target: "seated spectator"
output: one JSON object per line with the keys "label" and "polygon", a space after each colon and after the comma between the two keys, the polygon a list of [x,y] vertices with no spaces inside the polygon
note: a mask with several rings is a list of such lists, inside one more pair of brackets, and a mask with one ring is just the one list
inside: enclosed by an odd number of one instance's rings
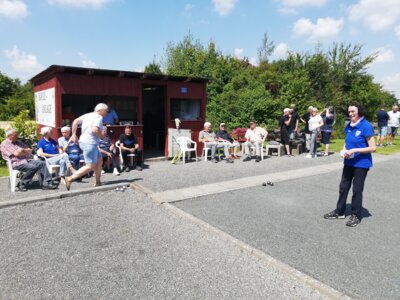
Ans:
{"label": "seated spectator", "polygon": [[40,160],[33,160],[32,150],[20,141],[18,139],[18,132],[14,129],[10,129],[6,131],[6,139],[1,144],[0,148],[3,158],[10,161],[13,169],[23,172],[23,174],[18,185],[19,191],[27,191],[28,188],[35,173],[40,172],[39,183],[43,190],[57,189],[57,185],[52,185],[51,181],[52,177],[48,170],[45,162]]}
{"label": "seated spectator", "polygon": [[[283,111],[283,115],[281,117],[279,121],[280,133],[281,139],[281,143],[285,146],[285,150],[288,157],[291,157],[290,146],[289,147],[290,140],[290,136],[289,136],[291,120],[292,116],[291,113],[291,109],[287,108],[286,107]],[[314,107],[310,107],[310,113]]]}
{"label": "seated spectator", "polygon": [[140,149],[137,140],[132,131],[132,127],[127,126],[125,129],[124,134],[121,134],[119,139],[120,141],[120,146],[122,153],[124,164],[124,166],[125,172],[129,172],[132,168],[129,166],[128,155],[129,154],[136,154],[137,161],[136,166],[136,170],[141,171],[142,171],[142,149]]}
{"label": "seated spectator", "polygon": [[239,158],[236,155],[237,148],[239,147],[239,143],[233,139],[231,135],[226,131],[226,125],[225,123],[221,123],[219,129],[216,133],[216,137],[219,143],[225,143],[228,145],[229,151],[230,152],[233,147],[233,153],[234,154],[230,153],[230,160],[231,159]]}
{"label": "seated spectator", "polygon": [[70,161],[72,165],[75,170],[79,170],[80,164],[79,166],[80,160],[83,160],[82,150],[80,148],[78,142],[74,142],[71,138],[71,128],[66,126],[61,128],[62,138],[61,136],[58,140],[59,152],[62,153],[67,153]]}
{"label": "seated spectator", "polygon": [[100,152],[101,152],[103,159],[108,157],[112,159],[112,163],[113,173],[114,175],[119,176],[120,174],[117,168],[116,155],[116,150],[111,138],[110,137],[107,133],[108,130],[106,126],[104,126],[103,129],[102,133],[104,137],[103,139],[100,139],[99,145],[98,147]]}
{"label": "seated spectator", "polygon": [[50,165],[59,165],[60,167],[58,176],[62,179],[65,179],[66,173],[68,169],[72,174],[75,173],[75,169],[72,166],[68,156],[66,153],[59,153],[59,148],[58,144],[52,137],[52,128],[48,127],[43,127],[41,130],[42,136],[37,145],[38,150],[37,151],[38,156],[45,157]]}
{"label": "seated spectator", "polygon": [[211,150],[211,161],[215,163],[219,162],[218,161],[215,156],[217,148],[222,148],[223,146],[224,150],[225,158],[227,163],[234,163],[232,162],[234,161],[229,158],[229,153],[228,146],[226,143],[222,144],[218,144],[216,136],[214,132],[212,132],[211,126],[211,122],[205,122],[204,125],[204,130],[199,132],[199,142],[203,142],[205,147],[209,147]]}
{"label": "seated spectator", "polygon": [[246,141],[244,144],[245,148],[245,157],[242,161],[249,161],[252,159],[250,153],[250,147],[255,147],[256,153],[256,162],[260,162],[261,160],[261,150],[264,142],[268,134],[268,133],[264,128],[258,127],[256,121],[250,121],[250,128],[247,130],[245,135]]}

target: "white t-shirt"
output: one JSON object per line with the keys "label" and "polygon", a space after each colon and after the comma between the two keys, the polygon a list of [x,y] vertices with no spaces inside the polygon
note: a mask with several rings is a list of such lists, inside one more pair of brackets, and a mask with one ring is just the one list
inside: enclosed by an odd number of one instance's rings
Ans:
{"label": "white t-shirt", "polygon": [[250,140],[250,142],[261,142],[266,135],[267,135],[267,131],[264,129],[260,127],[256,127],[254,130],[248,129],[247,130],[245,136],[246,139]]}
{"label": "white t-shirt", "polygon": [[103,117],[97,113],[93,112],[92,113],[88,113],[84,115],[83,114],[83,119],[81,131],[81,135],[79,141],[84,143],[91,144],[98,144],[100,140],[98,136],[92,132],[92,128],[94,127],[98,127],[101,133],[103,129]]}
{"label": "white t-shirt", "polygon": [[389,127],[399,127],[400,113],[399,111],[395,112],[394,113],[393,110],[388,112],[389,117],[388,124]]}
{"label": "white t-shirt", "polygon": [[318,128],[319,125],[321,120],[322,120],[322,117],[319,115],[315,115],[317,116],[311,116],[308,122],[309,124],[309,130],[312,131]]}

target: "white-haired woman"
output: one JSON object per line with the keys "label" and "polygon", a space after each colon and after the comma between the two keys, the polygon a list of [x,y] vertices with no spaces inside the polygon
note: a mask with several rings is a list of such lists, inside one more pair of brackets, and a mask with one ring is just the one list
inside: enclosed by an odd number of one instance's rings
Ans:
{"label": "white-haired woman", "polygon": [[50,165],[60,165],[59,173],[60,179],[64,179],[68,169],[72,173],[76,172],[75,171],[70,162],[67,154],[64,153],[60,154],[59,150],[59,146],[57,142],[52,138],[53,130],[51,127],[43,127],[41,130],[42,137],[39,141],[37,145],[37,154],[42,157],[45,157]]}
{"label": "white-haired woman", "polygon": [[80,148],[82,149],[85,162],[85,166],[81,167],[78,171],[71,176],[66,178],[66,186],[69,191],[72,182],[94,170],[96,182],[94,186],[101,186],[101,181],[100,183],[102,164],[102,155],[98,149],[99,141],[105,137],[102,133],[103,125],[103,118],[108,112],[107,104],[101,103],[96,105],[94,112],[85,114],[74,120],[72,127],[72,141],[76,142],[77,140],[76,132],[79,124],[81,124],[81,135],[79,140]]}

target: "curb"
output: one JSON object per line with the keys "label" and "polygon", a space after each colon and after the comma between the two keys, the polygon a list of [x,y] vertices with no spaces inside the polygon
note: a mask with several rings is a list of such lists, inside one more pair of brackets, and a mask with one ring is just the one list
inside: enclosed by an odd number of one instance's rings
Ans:
{"label": "curb", "polygon": [[129,181],[125,183],[121,183],[106,185],[98,187],[93,187],[75,190],[71,191],[59,192],[54,194],[37,196],[14,200],[0,202],[0,209],[20,205],[28,204],[53,200],[67,198],[75,196],[106,191],[112,190],[118,187],[129,185]]}

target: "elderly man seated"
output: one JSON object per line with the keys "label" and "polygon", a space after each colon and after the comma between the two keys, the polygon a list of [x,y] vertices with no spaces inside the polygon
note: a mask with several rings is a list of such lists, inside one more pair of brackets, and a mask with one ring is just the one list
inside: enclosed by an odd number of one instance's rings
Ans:
{"label": "elderly man seated", "polygon": [[219,127],[219,129],[216,133],[216,137],[219,143],[225,143],[228,147],[230,153],[232,148],[233,150],[233,155],[231,152],[230,154],[230,159],[233,159],[238,158],[236,154],[237,148],[239,147],[239,143],[233,139],[231,135],[226,131],[226,125],[225,123],[221,123]]}
{"label": "elderly man seated", "polygon": [[23,176],[20,178],[20,182],[18,185],[19,191],[26,191],[32,179],[36,172],[40,172],[39,183],[43,190],[57,189],[57,185],[51,185],[51,174],[49,173],[45,161],[33,160],[32,149],[28,148],[25,144],[18,140],[18,132],[14,129],[10,129],[6,131],[6,139],[1,144],[0,148],[3,158],[10,161],[13,169],[23,172]]}
{"label": "elderly man seated", "polygon": [[59,175],[61,179],[65,179],[66,173],[68,169],[72,174],[76,172],[75,171],[70,162],[68,155],[65,153],[59,153],[59,147],[57,142],[51,137],[53,132],[52,133],[52,128],[48,127],[43,127],[41,130],[42,136],[37,145],[38,150],[37,151],[38,156],[43,157],[47,159],[48,164],[53,165],[59,165],[60,167],[59,171]]}
{"label": "elderly man seated", "polygon": [[256,153],[256,162],[260,162],[261,158],[261,153],[263,144],[268,134],[268,132],[264,129],[260,127],[257,127],[257,125],[256,121],[250,121],[249,123],[250,127],[246,132],[245,136],[246,140],[244,144],[245,148],[245,157],[242,161],[249,161],[252,159],[250,153],[250,148],[254,146]]}
{"label": "elderly man seated", "polygon": [[209,147],[211,150],[211,157],[212,157],[211,161],[215,163],[219,162],[218,161],[215,156],[217,148],[223,148],[225,157],[227,163],[233,163],[233,159],[232,161],[229,157],[228,143],[218,143],[217,138],[214,132],[212,132],[211,126],[211,122],[205,122],[204,125],[204,130],[199,132],[199,142],[203,142],[204,143],[204,147]]}
{"label": "elderly man seated", "polygon": [[104,137],[104,138],[100,140],[98,148],[102,155],[103,159],[109,157],[107,158],[111,158],[112,162],[113,174],[117,176],[121,175],[120,174],[117,168],[116,155],[115,147],[110,136],[107,134],[108,130],[106,126],[104,126],[103,129],[102,133]]}
{"label": "elderly man seated", "polygon": [[58,140],[59,152],[62,153],[67,153],[67,154],[72,165],[75,170],[79,169],[79,164],[80,160],[83,160],[82,150],[80,148],[78,142],[74,142],[71,137],[71,128],[67,126],[61,128],[62,138],[61,136]]}
{"label": "elderly man seated", "polygon": [[138,141],[132,131],[132,129],[130,126],[126,126],[123,134],[121,134],[119,139],[120,143],[120,147],[122,152],[123,161],[125,165],[125,172],[129,172],[131,170],[131,166],[129,164],[128,158],[128,154],[136,154],[136,170],[141,171],[142,171],[142,155],[143,151],[139,147]]}

